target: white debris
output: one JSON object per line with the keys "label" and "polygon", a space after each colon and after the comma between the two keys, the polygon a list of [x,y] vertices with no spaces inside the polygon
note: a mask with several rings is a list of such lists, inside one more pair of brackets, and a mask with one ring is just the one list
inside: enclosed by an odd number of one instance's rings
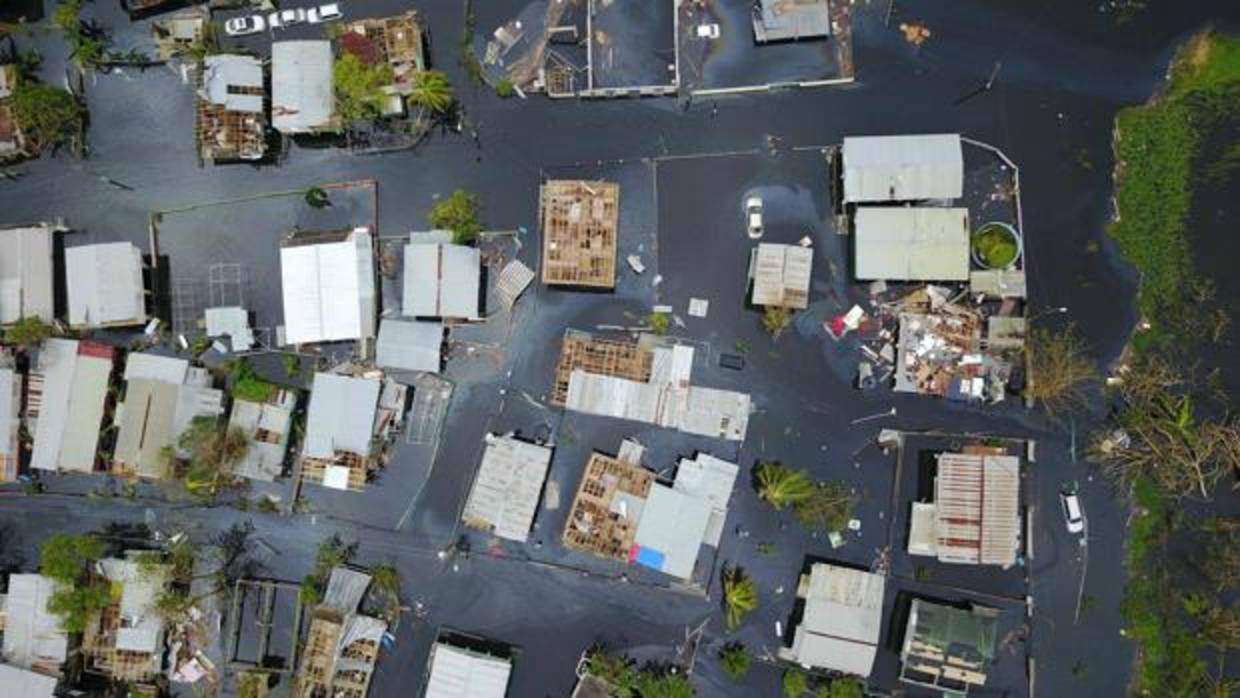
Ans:
{"label": "white debris", "polygon": [[709,301],[705,299],[691,298],[689,303],[688,314],[693,317],[704,318],[707,316],[709,305]]}
{"label": "white debris", "polygon": [[640,256],[632,254],[625,257],[628,264],[636,273],[641,274],[646,270],[646,268]]}

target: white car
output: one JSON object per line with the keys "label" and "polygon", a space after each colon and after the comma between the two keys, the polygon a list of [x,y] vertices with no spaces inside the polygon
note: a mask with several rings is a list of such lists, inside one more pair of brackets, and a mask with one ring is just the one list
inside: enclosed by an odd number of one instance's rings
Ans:
{"label": "white car", "polygon": [[341,19],[343,16],[339,3],[329,3],[314,8],[310,8],[307,13],[307,21],[312,24],[317,24]]}
{"label": "white car", "polygon": [[301,8],[295,9],[287,9],[269,14],[267,18],[268,24],[272,30],[284,28],[298,24],[305,23],[307,19],[306,9]]}
{"label": "white car", "polygon": [[696,26],[696,33],[698,38],[714,39],[718,39],[720,35],[720,29],[718,24],[713,23],[709,24],[704,24]]}
{"label": "white car", "polygon": [[763,234],[763,202],[761,198],[756,196],[747,198],[745,205],[748,237],[751,239],[760,239]]}
{"label": "white car", "polygon": [[225,24],[225,30],[228,35],[233,36],[244,36],[259,33],[266,29],[266,23],[264,18],[258,14],[244,17],[235,17],[227,20]]}
{"label": "white car", "polygon": [[1083,513],[1078,495],[1074,487],[1069,489],[1065,489],[1060,492],[1060,500],[1068,531],[1073,534],[1079,534],[1083,532],[1085,527],[1085,523]]}

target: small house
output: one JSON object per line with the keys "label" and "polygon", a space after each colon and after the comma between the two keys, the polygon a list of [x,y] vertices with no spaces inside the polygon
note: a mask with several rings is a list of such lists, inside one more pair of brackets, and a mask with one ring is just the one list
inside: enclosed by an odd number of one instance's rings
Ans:
{"label": "small house", "polygon": [[271,46],[272,119],[274,128],[285,135],[311,134],[337,132],[343,125],[335,110],[332,44],[326,40],[297,40],[293,41],[275,41]]}
{"label": "small house", "polygon": [[205,56],[200,73],[200,84],[197,93],[197,128],[196,135],[200,158],[205,162],[253,161],[260,160],[265,156],[267,148],[266,94],[263,66],[259,59],[251,56],[227,54]]}
{"label": "small house", "polygon": [[23,226],[0,229],[0,242],[3,246],[4,254],[0,256],[0,325],[8,325],[27,317],[37,317],[49,322],[54,319],[54,229],[46,224],[32,226]]}
{"label": "small house", "polygon": [[74,247],[65,250],[65,261],[70,327],[81,329],[123,327],[145,324],[148,318],[145,287],[143,276],[145,267],[140,250],[132,243],[118,242]]}
{"label": "small house", "polygon": [[970,689],[984,687],[990,666],[996,657],[997,610],[980,606],[964,609],[919,599],[912,599],[905,635],[900,654],[901,667],[900,680],[942,692],[965,695]]}
{"label": "small house", "polygon": [[316,372],[313,382],[301,457],[301,476],[304,481],[339,490],[361,491],[371,470],[378,466],[371,451],[381,384],[379,380]]}
{"label": "small house", "polygon": [[615,288],[619,213],[619,186],[616,182],[576,180],[548,180],[540,188],[540,205],[543,232],[542,279],[545,284],[605,289]]}
{"label": "small house", "polygon": [[751,303],[756,306],[769,306],[802,309],[808,307],[809,291],[812,272],[813,252],[811,248],[801,246],[770,243],[759,243],[752,253],[749,272],[752,283]]}
{"label": "small house", "polygon": [[233,401],[228,429],[241,429],[248,438],[250,445],[241,461],[234,466],[235,475],[251,479],[271,482],[281,475],[288,448],[293,412],[296,406],[296,393],[279,389],[268,402],[256,402],[238,399]]}
{"label": "small house", "polygon": [[845,137],[841,148],[844,203],[903,202],[958,199],[962,196],[964,167],[961,140],[958,134]]}
{"label": "small house", "polygon": [[359,607],[372,581],[371,575],[342,567],[332,569],[321,603],[312,608],[306,642],[293,683],[292,698],[319,698],[326,696],[341,698],[366,698],[378,657],[380,645],[389,627],[384,620],[360,614]]}
{"label": "small house", "polygon": [[21,468],[20,414],[23,391],[23,376],[11,367],[2,367],[0,371],[0,483],[16,482]]}
{"label": "small house", "polygon": [[470,321],[479,319],[481,298],[481,256],[478,248],[451,243],[451,233],[447,231],[433,231],[429,233],[412,233],[404,252],[403,315],[420,318],[435,318],[447,321]]}
{"label": "small house", "polygon": [[995,565],[1006,568],[1014,564],[1019,549],[1022,524],[1019,499],[1020,457],[982,451],[983,452],[945,453],[938,455],[934,484],[934,502],[916,502],[912,504],[908,551],[912,555],[932,556],[945,563]]}
{"label": "small house", "polygon": [[754,3],[752,18],[755,42],[761,44],[775,42],[822,38],[829,36],[831,32],[831,20],[828,0],[759,0]]}
{"label": "small house", "polygon": [[531,529],[551,460],[552,448],[522,441],[510,436],[487,435],[485,450],[462,515],[465,524],[487,531],[500,538],[525,543]]}
{"label": "small house", "polygon": [[512,667],[511,660],[440,639],[431,647],[430,666],[425,698],[502,698],[506,696]]}
{"label": "small house", "polygon": [[437,322],[411,321],[392,319],[383,319],[380,324],[380,328],[376,346],[376,365],[389,369],[438,373],[441,366],[441,355],[444,339],[444,329],[442,324]]}
{"label": "small house", "polygon": [[70,471],[90,473],[94,468],[114,359],[113,347],[92,342],[54,338],[43,341],[29,375],[25,418],[28,432],[35,435],[30,464],[33,469],[59,472]]}
{"label": "small house", "polygon": [[34,671],[51,676],[59,675],[69,653],[69,635],[61,626],[60,619],[46,609],[56,587],[54,580],[38,574],[9,574],[7,594],[0,598],[4,617],[2,655],[4,663],[21,669]]}
{"label": "small house", "polygon": [[334,341],[348,341],[374,337],[377,304],[373,239],[368,228],[319,233],[300,231],[287,236],[280,249],[285,342],[294,345]]}
{"label": "small house", "polygon": [[146,551],[127,551],[124,558],[108,558],[99,562],[102,575],[110,582],[113,592],[111,605],[96,614],[83,633],[82,649],[88,671],[104,675],[117,682],[147,684],[159,677],[164,670],[165,640],[165,623],[156,603],[169,580],[171,569],[167,564],[147,565],[139,561]]}
{"label": "small house", "polygon": [[855,244],[855,277],[859,280],[922,281],[968,281],[970,277],[970,234],[968,208],[858,206],[854,216]]}
{"label": "small house", "polygon": [[804,613],[794,632],[792,646],[779,649],[779,657],[810,669],[820,669],[864,677],[869,676],[877,654],[882,622],[885,579],[883,575],[832,564],[813,563],[809,574],[800,576],[796,597],[804,602]]}

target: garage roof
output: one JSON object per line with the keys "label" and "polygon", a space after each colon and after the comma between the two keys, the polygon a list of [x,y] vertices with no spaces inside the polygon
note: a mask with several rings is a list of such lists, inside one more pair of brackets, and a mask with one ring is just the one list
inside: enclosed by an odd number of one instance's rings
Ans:
{"label": "garage roof", "polygon": [[860,280],[937,281],[968,281],[970,268],[969,249],[970,242],[968,210],[964,208],[906,207],[881,207],[863,206],[857,208],[855,215],[855,277]]}
{"label": "garage roof", "polygon": [[959,198],[963,191],[963,157],[959,134],[848,137],[844,139],[842,152],[844,195],[845,202],[880,202]]}

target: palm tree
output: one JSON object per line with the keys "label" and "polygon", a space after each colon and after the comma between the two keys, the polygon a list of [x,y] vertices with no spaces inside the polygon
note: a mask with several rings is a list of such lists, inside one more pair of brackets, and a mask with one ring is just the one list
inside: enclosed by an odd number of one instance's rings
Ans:
{"label": "palm tree", "polygon": [[722,572],[723,600],[726,624],[729,630],[734,629],[740,624],[745,615],[757,608],[758,603],[756,583],[738,567],[725,567]]}
{"label": "palm tree", "polygon": [[453,88],[446,74],[441,71],[430,70],[421,72],[415,75],[412,91],[408,97],[410,102],[438,114],[442,114],[450,110],[455,100]]}
{"label": "palm tree", "polygon": [[720,664],[725,673],[734,681],[739,681],[748,673],[751,661],[744,645],[737,642],[726,644],[719,652]]}
{"label": "palm tree", "polygon": [[772,505],[775,509],[780,510],[789,505],[796,505],[809,499],[814,495],[814,485],[804,470],[795,471],[777,462],[761,462],[756,466],[754,471],[757,492],[760,498]]}
{"label": "palm tree", "polygon": [[673,673],[669,671],[657,671],[648,670],[640,672],[637,682],[638,692],[642,698],[694,698],[695,692],[692,684],[688,677],[681,673]]}

